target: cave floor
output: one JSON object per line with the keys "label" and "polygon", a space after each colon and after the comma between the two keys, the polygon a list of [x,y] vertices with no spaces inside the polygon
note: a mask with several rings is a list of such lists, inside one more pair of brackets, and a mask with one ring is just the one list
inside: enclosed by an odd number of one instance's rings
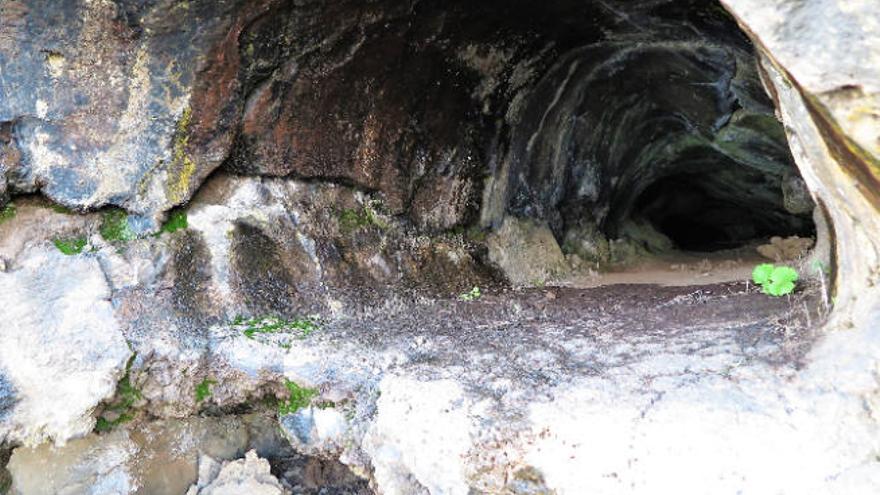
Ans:
{"label": "cave floor", "polygon": [[751,278],[751,272],[757,264],[771,262],[757,253],[755,244],[733,249],[705,252],[674,251],[646,256],[635,262],[579,271],[559,281],[559,285],[578,288],[590,288],[622,284],[654,284],[664,286],[693,286],[747,280]]}
{"label": "cave floor", "polygon": [[[616,284],[585,288],[556,286],[534,289],[485,288],[480,299],[468,301],[452,298],[378,308],[365,316],[334,322],[316,335],[318,341],[346,342],[374,352],[401,347],[409,358],[403,368],[461,369],[460,378],[471,375],[473,385],[480,386],[494,378],[506,378],[544,388],[578,376],[603,374],[614,368],[633,364],[656,352],[670,354],[719,353],[727,364],[757,362],[796,370],[818,335],[823,315],[818,287],[800,287],[792,296],[772,298],[741,278],[740,281],[692,285]],[[751,261],[708,271],[726,276],[754,265]],[[668,271],[658,270],[658,274],[670,276]]]}

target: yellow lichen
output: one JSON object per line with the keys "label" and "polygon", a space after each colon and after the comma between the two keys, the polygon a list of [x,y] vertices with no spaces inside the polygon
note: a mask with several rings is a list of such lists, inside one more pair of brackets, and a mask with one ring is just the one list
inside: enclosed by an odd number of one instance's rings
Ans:
{"label": "yellow lichen", "polygon": [[166,185],[167,195],[171,202],[178,203],[184,199],[189,191],[191,180],[197,169],[196,164],[187,151],[189,140],[189,128],[191,123],[192,113],[191,108],[186,108],[178,122],[173,146],[172,161],[167,171],[168,173]]}

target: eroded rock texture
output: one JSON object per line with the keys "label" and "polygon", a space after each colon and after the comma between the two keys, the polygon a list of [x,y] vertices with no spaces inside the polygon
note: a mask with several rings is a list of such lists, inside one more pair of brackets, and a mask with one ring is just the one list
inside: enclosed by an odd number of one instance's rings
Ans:
{"label": "eroded rock texture", "polygon": [[69,0],[49,9],[39,2],[15,1],[3,6],[4,73],[0,117],[6,128],[5,182],[12,193],[39,190],[57,202],[83,210],[113,203],[150,219],[189,199],[204,178],[221,164],[233,172],[332,181],[379,193],[391,214],[403,214],[424,230],[446,229],[476,220],[488,178],[482,209],[483,224],[499,225],[505,214],[529,215],[549,222],[557,236],[595,223],[606,236],[618,237],[623,222],[633,214],[645,216],[688,247],[704,247],[674,227],[689,218],[691,228],[713,228],[717,244],[735,243],[769,234],[804,233],[810,229],[809,208],[792,212],[785,209],[782,181],[794,169],[781,130],[760,87],[749,44],[719,7],[706,2],[625,3],[553,1],[549,5],[453,2],[293,3],[287,2],[85,3]]}
{"label": "eroded rock texture", "polygon": [[[724,5],[699,0],[502,2],[430,1],[6,1],[0,4],[0,202],[13,201],[0,212],[0,459],[10,448],[12,493],[209,493],[257,482],[269,491],[407,494],[657,492],[873,493],[878,483],[878,278],[877,107],[878,14],[871,1],[724,1]],[[813,218],[826,219],[834,252],[831,290],[815,297],[836,305],[827,329],[811,330],[824,314],[809,291],[771,300],[742,284],[676,288],[511,291],[509,284],[541,286],[576,256],[597,264],[631,252],[726,248],[771,235],[811,234]],[[58,475],[40,477],[49,462]]]}

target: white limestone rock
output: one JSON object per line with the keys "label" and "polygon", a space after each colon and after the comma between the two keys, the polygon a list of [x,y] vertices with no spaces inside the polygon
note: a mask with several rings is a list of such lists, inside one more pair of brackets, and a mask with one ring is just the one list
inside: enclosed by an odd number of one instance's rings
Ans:
{"label": "white limestone rock", "polygon": [[66,256],[48,246],[31,249],[14,269],[0,275],[0,323],[0,373],[3,385],[1,403],[6,411],[0,417],[0,439],[32,445],[49,440],[59,443],[88,433],[94,426],[93,411],[102,400],[112,397],[131,353],[117,325],[109,299],[110,292],[97,260],[86,256]]}
{"label": "white limestone rock", "polygon": [[466,495],[470,492],[466,471],[466,456],[472,444],[466,399],[458,383],[451,380],[420,382],[411,378],[388,376],[380,384],[381,395],[378,400],[376,417],[363,441],[362,447],[371,458],[374,469],[374,478],[384,495],[402,495],[420,493]]}
{"label": "white limestone rock", "polygon": [[[187,491],[187,495],[239,495],[243,494],[256,495],[284,495],[289,494],[271,473],[269,463],[264,459],[259,458],[255,450],[246,452],[245,458],[226,462],[218,469],[214,460],[209,458],[203,457],[201,461],[205,463],[205,470],[200,466],[200,477],[199,482]],[[202,480],[202,476],[211,478]]]}

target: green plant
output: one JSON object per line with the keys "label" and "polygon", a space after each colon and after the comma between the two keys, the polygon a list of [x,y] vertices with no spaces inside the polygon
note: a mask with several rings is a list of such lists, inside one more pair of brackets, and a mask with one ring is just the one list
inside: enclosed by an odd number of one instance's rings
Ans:
{"label": "green plant", "polygon": [[15,217],[17,211],[15,204],[11,202],[0,208],[0,224],[1,224]]}
{"label": "green plant", "polygon": [[168,219],[162,226],[159,233],[155,234],[158,236],[162,233],[173,233],[179,230],[186,229],[188,226],[188,220],[186,211],[182,210],[177,210],[169,215]]}
{"label": "green plant", "polygon": [[111,412],[115,418],[109,419],[103,415],[97,419],[95,430],[99,432],[103,432],[108,431],[119,425],[134,419],[134,406],[142,397],[140,391],[131,384],[130,377],[131,367],[137,354],[133,354],[127,362],[124,376],[118,382],[114,401],[105,407],[105,411]]}
{"label": "green plant", "polygon": [[212,393],[211,386],[216,384],[217,382],[213,380],[206,378],[196,386],[196,398],[197,402],[202,402],[213,394]]}
{"label": "green plant", "polygon": [[312,399],[318,395],[317,389],[302,387],[289,380],[285,379],[285,386],[288,390],[289,396],[287,400],[278,402],[278,411],[280,415],[292,414],[310,405]]}
{"label": "green plant", "polygon": [[276,317],[264,317],[246,318],[239,316],[233,320],[232,325],[237,326],[244,327],[243,332],[246,337],[253,339],[256,334],[264,334],[284,332],[298,331],[303,339],[320,329],[317,319],[310,317],[288,320]]}
{"label": "green plant", "polygon": [[469,291],[461,294],[457,297],[463,301],[472,301],[480,298],[482,294],[479,287],[475,286]]}
{"label": "green plant", "polygon": [[74,211],[62,205],[53,203],[48,207],[54,212],[67,215],[71,215],[75,213]]}
{"label": "green plant", "polygon": [[82,237],[77,238],[63,239],[55,239],[53,242],[56,248],[64,254],[69,256],[79,254],[82,252],[86,244],[86,239]]}
{"label": "green plant", "polygon": [[781,266],[777,267],[771,264],[759,264],[754,269],[752,275],[753,282],[762,286],[762,292],[769,295],[777,297],[783,296],[792,293],[798,278],[798,274],[795,269],[787,266]]}
{"label": "green plant", "polygon": [[118,209],[112,209],[105,212],[102,217],[102,222],[99,230],[102,237],[109,242],[123,242],[132,240],[136,238],[136,234],[131,229],[128,224],[128,215],[124,210]]}
{"label": "green plant", "polygon": [[385,222],[381,220],[373,209],[367,206],[357,209],[346,208],[341,211],[338,217],[341,232],[348,234],[367,227],[374,226],[381,230],[385,230],[389,227]]}

